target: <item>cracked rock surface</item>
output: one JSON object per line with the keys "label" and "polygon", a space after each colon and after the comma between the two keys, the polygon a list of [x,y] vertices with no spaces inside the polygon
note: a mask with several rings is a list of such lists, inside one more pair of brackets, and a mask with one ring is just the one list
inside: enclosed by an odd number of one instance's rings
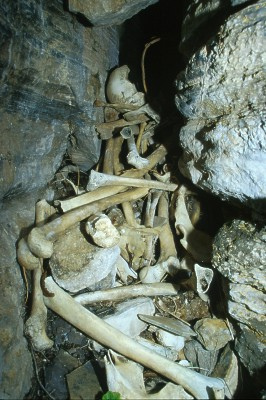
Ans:
{"label": "cracked rock surface", "polygon": [[185,70],[178,75],[176,83],[177,87],[176,105],[187,121],[180,133],[180,142],[183,152],[179,164],[181,172],[200,188],[211,192],[226,200],[237,200],[258,210],[263,210],[263,200],[266,196],[266,178],[265,174],[266,160],[266,135],[263,121],[265,117],[264,101],[265,75],[263,71],[266,59],[265,48],[265,1],[260,1],[255,4],[249,6],[229,17],[219,30],[216,36],[212,37],[206,44],[192,56]]}

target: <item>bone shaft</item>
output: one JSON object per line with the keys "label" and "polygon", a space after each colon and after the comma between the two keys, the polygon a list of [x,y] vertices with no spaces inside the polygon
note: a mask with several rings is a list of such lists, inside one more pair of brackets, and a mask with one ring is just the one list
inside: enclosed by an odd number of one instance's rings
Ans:
{"label": "bone shaft", "polygon": [[106,178],[103,184],[104,185],[110,186],[117,185],[136,187],[146,187],[161,190],[173,191],[177,189],[177,185],[176,184],[166,183],[161,182],[152,180],[146,180],[142,179],[110,175],[101,173],[101,177],[102,176]]}
{"label": "bone shaft", "polygon": [[173,234],[169,223],[169,203],[167,194],[163,193],[159,200],[158,209],[158,216],[165,218],[167,222],[166,223],[162,228],[162,229],[159,235],[160,249],[161,249],[160,253],[160,257],[159,261],[163,261],[167,259],[171,256],[177,257],[176,246],[174,240]]}
{"label": "bone shaft", "polygon": [[90,216],[91,215],[110,207],[121,203],[125,201],[133,201],[139,199],[147,194],[148,190],[144,188],[140,188],[138,189],[134,189],[108,197],[80,207],[76,208],[46,224],[43,227],[39,228],[46,236],[47,234],[47,239],[53,239],[56,235],[61,233],[73,225]]}
{"label": "bone shaft", "polygon": [[113,158],[114,144],[114,140],[115,139],[111,138],[107,140],[106,145],[104,158],[103,165],[103,172],[109,174],[113,174],[113,164],[114,166]]}
{"label": "bone shaft", "polygon": [[46,297],[45,302],[47,306],[77,328],[96,341],[141,364],[165,376],[174,382],[181,385],[198,399],[208,399],[209,395],[207,390],[207,386],[211,387],[214,386],[223,389],[224,386],[220,379],[205,377],[194,371],[185,368],[159,355],[139,344],[96,316],[74,300],[70,295],[66,293],[53,281],[51,277],[45,279],[46,288],[56,295],[50,298]]}
{"label": "bone shaft", "polygon": [[157,283],[153,284],[140,284],[136,285],[124,286],[98,291],[81,294],[74,297],[75,301],[83,305],[86,304],[91,304],[95,302],[106,301],[112,300],[113,301],[117,301],[122,300],[128,298],[132,298],[140,296],[160,296],[165,295],[172,296],[177,295],[178,291],[178,287],[172,284],[166,283]]}

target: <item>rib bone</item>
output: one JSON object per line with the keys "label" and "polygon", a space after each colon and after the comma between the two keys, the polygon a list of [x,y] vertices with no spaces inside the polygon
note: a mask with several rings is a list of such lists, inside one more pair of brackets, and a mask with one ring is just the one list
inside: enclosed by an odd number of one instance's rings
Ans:
{"label": "rib bone", "polygon": [[224,383],[222,379],[208,377],[173,362],[165,358],[146,348],[103,321],[74,300],[70,295],[65,292],[55,283],[51,277],[47,277],[45,281],[46,288],[56,295],[53,297],[45,298],[46,305],[55,312],[74,326],[99,343],[118,352],[123,355],[153,370],[180,385],[198,399],[209,399],[215,389],[224,390]]}

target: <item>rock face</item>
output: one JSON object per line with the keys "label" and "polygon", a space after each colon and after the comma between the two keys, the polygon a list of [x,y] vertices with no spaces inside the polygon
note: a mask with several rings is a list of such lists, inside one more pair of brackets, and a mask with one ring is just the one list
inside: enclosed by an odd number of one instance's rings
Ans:
{"label": "rock face", "polygon": [[0,399],[22,399],[30,389],[33,372],[31,358],[26,340],[23,335],[23,325],[25,290],[21,270],[16,260],[16,241],[34,222],[34,205],[37,200],[44,197],[48,200],[52,199],[48,194],[40,191],[53,177],[60,164],[68,146],[70,155],[79,166],[86,170],[97,161],[100,149],[100,143],[94,130],[94,123],[102,119],[102,110],[93,108],[93,103],[96,97],[103,99],[107,71],[118,64],[118,36],[115,28],[87,28],[78,22],[75,17],[65,10],[63,0],[54,0],[30,2],[23,0],[17,2],[0,2],[0,112],[1,118],[0,153],[0,199],[2,199],[0,215],[1,226],[0,253]]}
{"label": "rock face", "polygon": [[255,375],[262,380],[262,373],[261,369],[265,364],[266,348],[265,344],[266,334],[266,297],[265,293],[266,287],[266,228],[259,229],[250,223],[235,219],[232,223],[224,225],[220,230],[215,239],[214,244],[213,266],[228,280],[224,290],[228,299],[228,311],[232,318],[237,321],[238,331],[236,347],[241,360],[248,369],[251,375]]}
{"label": "rock face", "polygon": [[117,64],[117,36],[115,28],[105,28],[89,29],[77,22],[75,17],[64,10],[63,1],[34,2],[29,6],[28,1],[22,0],[19,5],[15,2],[0,2],[1,26],[1,61],[0,65],[1,77],[0,98],[1,128],[2,132],[0,142],[1,153],[0,190],[0,198],[22,194],[44,186],[51,179],[61,163],[70,135],[73,146],[70,153],[76,163],[86,170],[97,162],[100,149],[100,142],[94,130],[94,122],[102,119],[102,110],[93,107],[93,101],[98,97],[104,98],[104,84],[108,70]]}
{"label": "rock face", "polygon": [[183,149],[183,154],[179,162],[179,166],[182,173],[198,186],[224,199],[235,199],[258,210],[263,208],[264,200],[266,196],[266,135],[263,121],[265,117],[264,103],[265,77],[263,70],[266,61],[265,46],[265,18],[266,14],[265,1],[260,1],[255,4],[245,8],[231,16],[220,29],[217,35],[191,57],[186,69],[177,78],[177,86],[176,105],[187,120],[187,124],[180,131],[180,142]]}
{"label": "rock face", "polygon": [[69,11],[83,16],[94,26],[113,25],[122,23],[133,16],[143,9],[159,1],[157,0],[137,0],[133,1],[129,0],[69,0],[68,3]]}
{"label": "rock face", "polygon": [[[217,27],[225,17],[235,12],[234,7],[250,2],[250,0],[230,0],[226,1],[214,0],[189,0],[186,4],[185,16],[182,23],[182,36],[180,44],[180,51],[190,57],[198,48],[201,42],[203,43],[212,36],[212,32],[217,29]],[[205,25],[208,25],[207,30]]]}

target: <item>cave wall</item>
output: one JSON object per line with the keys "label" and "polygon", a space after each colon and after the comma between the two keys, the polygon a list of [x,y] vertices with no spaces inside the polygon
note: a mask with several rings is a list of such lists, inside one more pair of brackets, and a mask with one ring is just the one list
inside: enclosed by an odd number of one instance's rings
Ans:
{"label": "cave wall", "polygon": [[103,98],[106,78],[108,71],[118,64],[118,29],[114,27],[90,27],[77,21],[76,16],[69,13],[63,0],[33,1],[20,0],[20,1],[0,1],[0,114],[1,124],[0,147],[0,218],[1,228],[0,251],[0,387],[0,398],[5,399],[23,398],[30,388],[33,371],[31,356],[28,350],[28,345],[23,335],[23,325],[25,290],[21,271],[16,259],[16,244],[20,235],[34,222],[34,204],[39,197],[52,198],[52,190],[42,190],[52,178],[59,167],[68,146],[70,135],[75,145],[70,152],[80,165],[88,169],[97,161],[100,150],[100,143],[94,130],[94,122],[102,119],[102,110],[93,108],[93,103],[96,97]]}

